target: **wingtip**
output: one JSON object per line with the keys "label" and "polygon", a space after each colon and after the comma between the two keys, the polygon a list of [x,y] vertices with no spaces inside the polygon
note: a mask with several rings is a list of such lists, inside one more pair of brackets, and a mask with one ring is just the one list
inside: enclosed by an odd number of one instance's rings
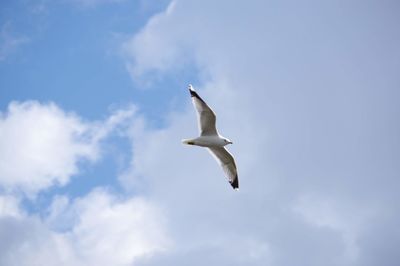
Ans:
{"label": "wingtip", "polygon": [[198,99],[205,104],[206,104],[205,102],[197,93],[193,88],[191,84],[189,84],[188,88],[190,92],[191,97],[197,98]]}
{"label": "wingtip", "polygon": [[237,176],[231,183],[230,181],[230,183],[234,190],[238,191],[239,189],[239,184]]}
{"label": "wingtip", "polygon": [[195,90],[193,88],[190,84],[189,86],[189,90],[191,97],[194,97],[199,99],[202,100]]}
{"label": "wingtip", "polygon": [[193,87],[190,83],[188,86],[188,89],[190,93],[191,97],[196,97],[197,95],[197,94],[193,88]]}

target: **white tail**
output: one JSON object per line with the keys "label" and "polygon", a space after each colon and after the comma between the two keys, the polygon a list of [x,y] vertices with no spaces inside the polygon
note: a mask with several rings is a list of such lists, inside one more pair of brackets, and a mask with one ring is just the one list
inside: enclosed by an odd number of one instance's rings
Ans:
{"label": "white tail", "polygon": [[190,139],[183,139],[182,142],[184,144],[190,145],[194,145],[194,141]]}

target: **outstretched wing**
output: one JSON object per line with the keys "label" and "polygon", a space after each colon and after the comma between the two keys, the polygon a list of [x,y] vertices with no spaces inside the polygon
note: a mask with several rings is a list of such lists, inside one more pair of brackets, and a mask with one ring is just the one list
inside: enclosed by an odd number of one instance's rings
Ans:
{"label": "outstretched wing", "polygon": [[213,111],[197,93],[190,84],[189,89],[192,99],[193,104],[197,112],[199,130],[201,136],[210,135],[218,135],[216,128],[216,117]]}
{"label": "outstretched wing", "polygon": [[236,165],[233,156],[223,147],[210,147],[207,149],[209,149],[211,153],[216,159],[223,169],[225,173],[228,178],[229,182],[234,189],[238,189],[239,186],[238,177]]}

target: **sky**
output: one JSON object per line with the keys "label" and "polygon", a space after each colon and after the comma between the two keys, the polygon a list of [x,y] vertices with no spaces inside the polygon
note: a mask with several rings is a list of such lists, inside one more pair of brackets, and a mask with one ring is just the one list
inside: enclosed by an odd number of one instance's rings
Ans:
{"label": "sky", "polygon": [[[339,266],[398,265],[400,238],[400,192],[400,104],[400,31],[399,2],[390,0],[277,1],[113,0],[5,0],[0,6],[0,265],[94,265],[139,266],[166,265],[202,265]],[[194,137],[198,134],[196,118],[187,88],[190,82],[217,114],[219,132],[234,142],[227,148],[235,155],[241,190],[233,191],[219,166],[204,148],[183,146],[180,139]]]}

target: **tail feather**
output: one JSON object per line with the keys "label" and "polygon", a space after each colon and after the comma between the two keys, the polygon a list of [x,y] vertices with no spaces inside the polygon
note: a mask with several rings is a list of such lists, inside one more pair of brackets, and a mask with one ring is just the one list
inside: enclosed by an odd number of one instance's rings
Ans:
{"label": "tail feather", "polygon": [[183,139],[182,142],[184,144],[190,145],[194,145],[194,144],[193,140],[189,139]]}

